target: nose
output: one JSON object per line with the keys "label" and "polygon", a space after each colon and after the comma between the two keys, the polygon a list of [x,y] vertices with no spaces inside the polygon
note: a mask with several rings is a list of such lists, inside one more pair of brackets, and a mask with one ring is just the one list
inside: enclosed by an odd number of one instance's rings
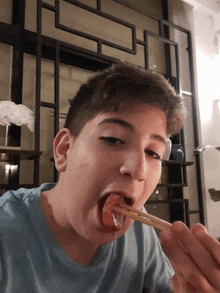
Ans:
{"label": "nose", "polygon": [[142,154],[136,151],[125,155],[125,157],[122,164],[120,168],[120,172],[122,175],[129,176],[132,178],[130,179],[141,181],[145,180],[146,176],[147,167],[145,155],[144,153]]}

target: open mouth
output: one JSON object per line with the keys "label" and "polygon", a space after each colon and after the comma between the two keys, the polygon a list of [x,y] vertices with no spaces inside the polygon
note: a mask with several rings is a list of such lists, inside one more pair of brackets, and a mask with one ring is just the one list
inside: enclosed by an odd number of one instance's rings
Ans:
{"label": "open mouth", "polygon": [[127,197],[120,193],[116,192],[111,192],[113,193],[109,193],[104,196],[100,201],[100,210],[102,210],[103,206],[104,208],[105,203],[110,195],[113,194],[123,197],[126,204],[132,206],[133,204],[133,200],[131,198]]}
{"label": "open mouth", "polygon": [[113,210],[115,206],[119,206],[119,207],[123,204],[133,205],[132,204],[132,199],[129,198],[123,195],[124,194],[116,193],[113,192],[106,195],[101,199],[100,204],[100,209],[101,221],[104,231],[108,233],[113,232],[119,231],[123,226],[124,220],[125,220],[125,216]]}

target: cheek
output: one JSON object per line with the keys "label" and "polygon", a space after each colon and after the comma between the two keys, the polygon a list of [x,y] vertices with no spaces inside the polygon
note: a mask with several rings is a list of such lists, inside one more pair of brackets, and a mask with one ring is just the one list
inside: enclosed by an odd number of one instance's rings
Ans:
{"label": "cheek", "polygon": [[158,182],[160,179],[162,172],[162,167],[161,164],[157,171],[155,176],[155,180]]}
{"label": "cheek", "polygon": [[[162,170],[161,166],[157,166],[152,173],[151,178],[151,185],[153,189],[155,188],[159,181],[161,176]],[[153,190],[152,191],[153,193]]]}

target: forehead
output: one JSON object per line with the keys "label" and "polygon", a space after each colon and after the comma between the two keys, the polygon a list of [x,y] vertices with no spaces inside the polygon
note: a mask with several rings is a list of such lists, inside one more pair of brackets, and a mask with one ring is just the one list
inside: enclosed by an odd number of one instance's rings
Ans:
{"label": "forehead", "polygon": [[165,112],[160,108],[153,105],[136,102],[137,103],[131,103],[120,106],[117,111],[108,111],[100,113],[93,119],[87,123],[92,123],[91,127],[98,128],[110,127],[116,125],[116,127],[120,127],[129,131],[134,132],[139,132],[143,133],[156,132],[163,136],[167,138],[167,117]]}

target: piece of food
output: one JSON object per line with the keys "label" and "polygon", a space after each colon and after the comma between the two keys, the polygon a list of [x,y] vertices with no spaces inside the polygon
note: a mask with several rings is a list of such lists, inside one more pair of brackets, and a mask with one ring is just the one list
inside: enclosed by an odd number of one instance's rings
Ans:
{"label": "piece of food", "polygon": [[115,206],[120,206],[121,203],[125,204],[125,201],[124,196],[118,194],[112,193],[108,196],[108,197],[103,207],[102,212],[102,221],[104,226],[111,228],[111,229],[116,231],[121,229],[123,225],[124,219],[124,215],[113,210]]}

